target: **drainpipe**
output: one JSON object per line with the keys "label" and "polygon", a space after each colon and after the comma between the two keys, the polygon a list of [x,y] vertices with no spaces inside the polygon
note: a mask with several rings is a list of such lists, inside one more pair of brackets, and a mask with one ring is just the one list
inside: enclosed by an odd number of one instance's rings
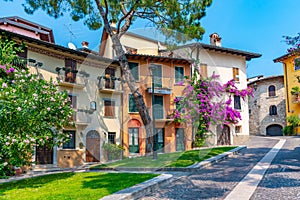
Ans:
{"label": "drainpipe", "polygon": [[289,114],[290,113],[290,109],[289,98],[288,86],[287,75],[287,67],[286,63],[283,63],[284,67],[285,78],[286,96],[288,100],[289,101],[286,101],[287,106],[288,110]]}

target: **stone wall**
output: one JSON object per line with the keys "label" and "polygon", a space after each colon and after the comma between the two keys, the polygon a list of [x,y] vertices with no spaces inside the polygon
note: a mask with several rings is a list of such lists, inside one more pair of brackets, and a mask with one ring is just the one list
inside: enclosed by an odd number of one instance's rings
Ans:
{"label": "stone wall", "polygon": [[[249,111],[250,113],[249,118],[250,135],[267,135],[266,130],[268,126],[273,125],[279,125],[283,127],[286,125],[285,102],[285,92],[284,87],[283,76],[271,76],[273,77],[268,77],[257,80],[247,84],[251,87],[257,86],[257,90],[253,90],[254,96],[249,99]],[[269,96],[268,89],[270,85],[275,85],[275,90],[276,96]],[[277,108],[277,115],[270,115],[269,110],[271,105],[275,105]]]}

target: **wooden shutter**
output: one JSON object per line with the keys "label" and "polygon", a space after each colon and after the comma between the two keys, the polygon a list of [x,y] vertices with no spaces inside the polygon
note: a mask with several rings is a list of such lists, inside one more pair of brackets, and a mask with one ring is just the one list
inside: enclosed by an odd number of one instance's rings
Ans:
{"label": "wooden shutter", "polygon": [[200,73],[202,78],[207,78],[208,76],[207,68],[207,64],[200,64]]}
{"label": "wooden shutter", "polygon": [[233,68],[233,78],[235,81],[239,81],[239,68]]}
{"label": "wooden shutter", "polygon": [[105,101],[104,102],[104,107],[105,111],[104,109],[104,114],[105,116],[114,117],[115,115],[115,102],[113,101],[107,100]]}

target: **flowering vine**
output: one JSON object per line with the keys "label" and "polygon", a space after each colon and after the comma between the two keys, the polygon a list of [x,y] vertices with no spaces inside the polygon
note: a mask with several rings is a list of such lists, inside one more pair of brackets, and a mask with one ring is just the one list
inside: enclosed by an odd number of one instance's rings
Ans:
{"label": "flowering vine", "polygon": [[[211,124],[234,124],[241,120],[240,112],[232,107],[232,99],[233,95],[241,97],[244,101],[247,96],[252,95],[252,88],[248,87],[247,89],[238,90],[233,79],[222,85],[218,80],[220,76],[215,74],[208,78],[202,78],[200,75],[199,70],[195,70],[193,76],[185,81],[186,86],[183,92],[184,99],[175,98],[173,102],[178,105],[172,116],[175,122],[186,122],[194,126],[195,134],[193,142],[195,146],[202,146],[209,132],[209,128]],[[182,85],[184,82],[178,83]]]}

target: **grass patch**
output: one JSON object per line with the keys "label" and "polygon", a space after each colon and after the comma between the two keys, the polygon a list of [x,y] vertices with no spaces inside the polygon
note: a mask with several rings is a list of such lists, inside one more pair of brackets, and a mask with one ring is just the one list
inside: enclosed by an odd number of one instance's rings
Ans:
{"label": "grass patch", "polygon": [[37,177],[6,183],[0,184],[0,199],[11,199],[15,200],[20,199],[24,200],[41,199],[53,200],[62,199],[66,200],[97,199],[142,182],[157,176],[156,174],[145,174],[123,173],[99,173],[95,172],[81,173],[76,173],[70,172],[68,173],[64,173],[54,174]]}
{"label": "grass patch", "polygon": [[152,160],[152,156],[144,157],[130,158],[118,161],[112,163],[95,166],[91,167],[91,169],[108,168],[115,168],[130,167],[134,168],[135,167],[153,167],[157,168],[162,167],[186,167],[191,165],[202,161],[235,148],[235,146],[228,147],[222,147],[210,148],[198,150],[194,150],[182,152],[178,152],[162,154],[158,154],[158,160]]}

